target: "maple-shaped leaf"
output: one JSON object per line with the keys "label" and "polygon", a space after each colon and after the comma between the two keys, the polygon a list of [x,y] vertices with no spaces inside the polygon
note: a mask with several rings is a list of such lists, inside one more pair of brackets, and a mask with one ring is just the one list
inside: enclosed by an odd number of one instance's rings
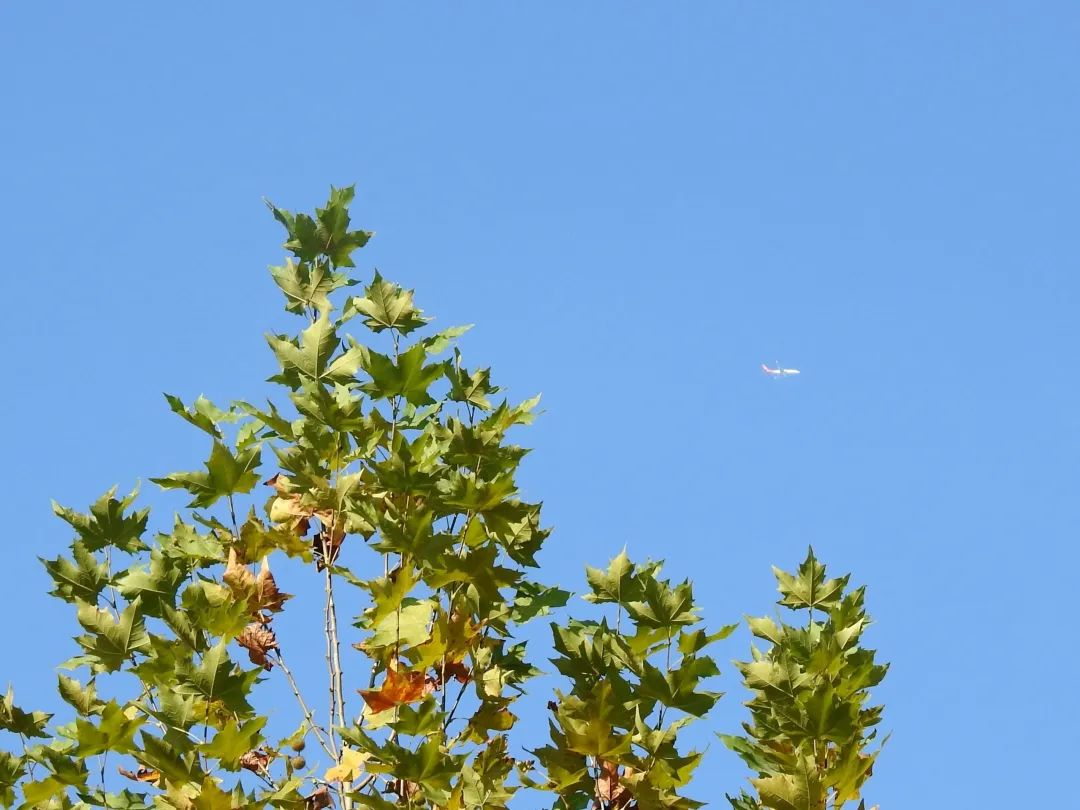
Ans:
{"label": "maple-shaped leaf", "polygon": [[54,560],[39,559],[55,583],[55,587],[51,594],[65,601],[73,602],[77,599],[90,603],[96,602],[99,595],[109,582],[109,567],[107,563],[99,562],[82,540],[75,542],[71,545],[74,561],[59,556]]}
{"label": "maple-shaped leaf", "polygon": [[92,680],[85,688],[78,680],[59,673],[58,678],[58,690],[61,697],[68,703],[75,708],[80,715],[85,716],[99,714],[106,704],[97,698],[96,686]]}
{"label": "maple-shaped leaf", "polygon": [[815,810],[825,805],[827,791],[821,784],[816,766],[811,757],[798,757],[794,773],[784,773],[752,778],[751,782],[757,790],[763,805],[771,810]]}
{"label": "maple-shaped leaf", "polygon": [[134,652],[146,652],[150,647],[150,638],[146,630],[141,611],[141,600],[137,598],[116,618],[111,612],[98,609],[94,605],[79,601],[77,617],[79,622],[89,633],[76,639],[86,652],[86,661],[95,672],[112,672],[120,669]]}
{"label": "maple-shaped leaf", "polygon": [[415,306],[412,290],[405,290],[398,285],[387,281],[376,271],[372,282],[365,287],[364,295],[350,298],[343,311],[343,321],[357,313],[367,316],[362,323],[376,333],[388,329],[392,329],[402,335],[406,335],[412,331],[425,325],[429,319],[423,317],[420,309]]}
{"label": "maple-shaped leaf", "polygon": [[255,717],[243,722],[232,721],[226,723],[210,742],[201,744],[198,749],[207,757],[218,759],[223,768],[232,771],[242,766],[241,759],[254,750],[262,740],[261,731],[268,719],[267,717]]}
{"label": "maple-shaped leaf", "polygon": [[275,613],[282,611],[284,603],[293,595],[279,591],[273,575],[269,568],[268,561],[265,556],[262,561],[259,574],[255,577],[255,597],[258,610],[269,611]]}
{"label": "maple-shaped leaf", "polygon": [[334,271],[325,260],[294,262],[290,257],[283,266],[272,266],[269,271],[275,282],[286,297],[286,310],[298,314],[304,314],[310,308],[322,314],[328,313],[333,307],[328,295],[338,289],[355,284],[346,274]]}
{"label": "maple-shaped leaf", "polygon": [[177,590],[187,576],[187,571],[184,565],[166,557],[160,549],[152,549],[149,566],[135,565],[116,578],[116,589],[129,601],[140,597],[144,615],[162,617],[166,608],[175,608]]}
{"label": "maple-shaped leaf", "polygon": [[349,382],[364,364],[369,352],[365,347],[355,345],[335,358],[334,356],[341,342],[328,315],[322,315],[300,334],[298,343],[284,336],[268,335],[267,340],[282,367],[282,380],[296,387],[300,387],[301,378],[320,383]]}
{"label": "maple-shaped leaf", "polygon": [[138,487],[122,499],[115,497],[117,487],[112,487],[91,506],[88,514],[79,513],[53,502],[52,506],[54,513],[73,526],[87,551],[97,551],[111,545],[131,555],[148,548],[141,538],[147,524],[149,509],[145,509],[128,514],[124,514],[137,497]]}
{"label": "maple-shaped leaf", "polygon": [[276,218],[287,229],[289,238],[283,246],[304,261],[310,261],[323,254],[337,267],[353,267],[352,252],[366,245],[373,233],[360,230],[348,230],[351,221],[348,208],[355,195],[354,186],[340,188],[332,187],[326,206],[316,209],[316,217],[312,218],[306,214],[293,214],[278,208],[268,201],[266,203]]}
{"label": "maple-shaped leaf", "polygon": [[273,661],[266,656],[270,651],[279,649],[275,634],[272,629],[259,623],[250,623],[237,638],[237,643],[247,650],[251,661],[269,671],[273,666]]}
{"label": "maple-shaped leaf", "polygon": [[197,794],[189,799],[191,810],[235,810],[237,806],[234,796],[223,791],[218,785],[217,781],[212,776],[205,776]]}
{"label": "maple-shaped leaf", "polygon": [[215,441],[209,459],[205,464],[207,471],[179,472],[160,478],[150,479],[164,489],[184,489],[195,497],[188,506],[194,508],[209,507],[223,497],[250,492],[258,480],[257,468],[260,463],[260,447],[255,445],[239,450],[235,454],[220,441]]}
{"label": "maple-shaped leaf", "polygon": [[433,690],[433,684],[423,671],[402,670],[400,666],[392,663],[387,670],[383,684],[377,689],[359,690],[370,713],[378,713],[398,705],[420,701]]}
{"label": "maple-shaped leaf", "polygon": [[125,711],[114,701],[110,701],[102,709],[98,723],[95,724],[81,717],[75,720],[75,738],[77,744],[73,752],[80,757],[89,757],[108,751],[120,753],[129,753],[136,749],[134,738],[135,732],[144,724],[144,718],[134,706]]}
{"label": "maple-shaped leaf", "polygon": [[349,748],[343,748],[337,764],[327,770],[324,776],[325,782],[342,782],[347,784],[357,780],[364,771],[365,764],[371,757],[370,752],[363,752]]}
{"label": "maple-shaped leaf", "polygon": [[183,664],[177,668],[178,683],[174,688],[178,694],[198,694],[210,702],[219,701],[229,710],[242,715],[248,715],[253,711],[247,700],[247,696],[258,675],[259,669],[248,672],[238,671],[233,661],[229,658],[226,645],[224,640],[203,654],[202,659],[197,665]]}
{"label": "maple-shaped leaf", "polygon": [[843,591],[849,581],[849,576],[826,580],[825,566],[818,562],[811,547],[806,559],[800,566],[796,575],[785,572],[774,566],[773,571],[778,581],[778,589],[783,598],[777,604],[795,609],[828,610],[838,605]]}
{"label": "maple-shaped leaf", "polygon": [[645,579],[641,601],[628,602],[626,607],[633,619],[643,626],[658,629],[673,630],[677,627],[697,623],[699,620],[695,612],[692,589],[688,580],[672,588],[667,581],[652,576]]}
{"label": "maple-shaped leaf", "polygon": [[360,387],[374,399],[391,399],[400,395],[409,403],[417,407],[433,404],[434,400],[429,393],[430,386],[444,374],[446,366],[442,363],[425,364],[427,353],[423,344],[417,343],[395,359],[374,351],[366,352],[361,367],[372,379]]}
{"label": "maple-shaped leaf", "polygon": [[166,393],[164,396],[169,405],[171,410],[191,424],[220,441],[224,438],[222,433],[218,426],[221,422],[232,423],[237,422],[241,415],[234,412],[224,411],[216,406],[204,396],[200,395],[190,409],[177,397]]}
{"label": "maple-shaped leaf", "polygon": [[611,560],[606,571],[586,566],[586,577],[592,593],[584,595],[584,600],[595,603],[623,603],[642,599],[642,587],[635,575],[635,567],[629,558],[625,548]]}
{"label": "maple-shaped leaf", "polygon": [[5,730],[28,737],[48,737],[44,728],[53,715],[41,711],[27,712],[15,705],[13,689],[10,685],[4,698],[0,699],[0,729]]}

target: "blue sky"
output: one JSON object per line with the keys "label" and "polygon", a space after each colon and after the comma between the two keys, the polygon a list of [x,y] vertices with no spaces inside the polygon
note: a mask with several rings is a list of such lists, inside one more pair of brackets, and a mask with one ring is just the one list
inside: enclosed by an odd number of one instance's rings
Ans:
{"label": "blue sky", "polygon": [[[524,482],[556,528],[545,557],[548,580],[579,589],[582,565],[603,563],[626,543],[634,556],[664,556],[672,576],[693,576],[711,624],[769,612],[775,596],[769,565],[795,566],[810,542],[832,569],[868,585],[873,643],[894,666],[880,691],[892,737],[866,795],[883,806],[1013,807],[1021,780],[1070,771],[1076,721],[1074,600],[1080,400],[1076,378],[1080,261],[1076,224],[1080,183],[1080,8],[1073,2],[677,3],[17,3],[0,4],[1,218],[7,238],[3,489],[12,508],[0,585],[7,622],[0,680],[13,682],[21,703],[55,709],[53,665],[73,653],[71,610],[52,599],[36,556],[56,556],[69,538],[48,500],[82,507],[109,486],[198,465],[205,447],[166,407],[160,393],[256,399],[274,365],[262,334],[285,323],[265,267],[282,259],[281,234],[259,197],[303,211],[322,201],[329,184],[358,183],[354,219],[378,235],[358,260],[409,287],[440,324],[477,323],[462,345],[471,364],[489,364],[514,397],[543,391],[545,414],[522,440],[533,447]],[[745,777],[741,763],[714,743],[693,795],[721,802]],[[705,730],[732,731],[744,716],[742,690],[729,664],[718,686],[728,692]],[[763,360],[801,367],[802,378],[774,383],[759,373]],[[722,661],[747,655],[745,632],[716,651]],[[168,510],[177,504],[144,484],[145,501]]]}

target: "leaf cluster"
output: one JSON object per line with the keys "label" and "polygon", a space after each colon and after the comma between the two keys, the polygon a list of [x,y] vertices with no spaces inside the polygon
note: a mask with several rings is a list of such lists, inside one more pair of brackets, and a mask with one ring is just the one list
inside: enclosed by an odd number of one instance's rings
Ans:
{"label": "leaf cluster", "polygon": [[859,800],[862,787],[871,774],[881,746],[874,747],[876,728],[882,717],[882,706],[869,705],[870,690],[883,680],[888,667],[875,661],[875,652],[860,645],[861,636],[871,621],[864,607],[865,588],[848,589],[848,576],[830,579],[811,549],[795,574],[774,568],[781,596],[778,605],[792,612],[806,614],[806,624],[793,625],[767,617],[748,619],[753,635],[768,645],[764,651],[753,646],[751,660],[736,665],[753,697],[747,704],[752,717],[741,736],[720,735],[726,745],[744,760],[757,775],[750,780],[757,796],[728,797],[736,810],[766,807],[775,810],[823,810]]}

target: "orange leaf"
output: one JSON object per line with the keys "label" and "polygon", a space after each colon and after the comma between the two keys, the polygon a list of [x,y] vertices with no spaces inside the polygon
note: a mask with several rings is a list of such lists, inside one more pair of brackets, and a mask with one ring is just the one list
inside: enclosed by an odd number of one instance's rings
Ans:
{"label": "orange leaf", "polygon": [[432,691],[432,685],[423,672],[399,671],[396,666],[391,666],[387,671],[386,679],[379,690],[359,690],[367,706],[374,714],[401,704],[417,702]]}
{"label": "orange leaf", "polygon": [[159,771],[154,769],[140,768],[134,772],[118,767],[118,772],[122,775],[130,779],[135,781],[151,783],[156,785],[162,776]]}

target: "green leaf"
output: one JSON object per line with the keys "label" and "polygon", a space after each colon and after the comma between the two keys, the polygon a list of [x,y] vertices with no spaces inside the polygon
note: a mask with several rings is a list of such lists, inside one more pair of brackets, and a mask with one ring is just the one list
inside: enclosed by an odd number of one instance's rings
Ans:
{"label": "green leaf", "polygon": [[56,585],[51,594],[68,602],[80,600],[90,603],[96,602],[99,595],[109,582],[109,567],[107,563],[99,563],[82,541],[75,541],[72,545],[74,563],[66,558],[59,557],[54,560],[39,558]]}
{"label": "green leaf", "polygon": [[116,487],[112,487],[91,506],[89,514],[78,513],[69,508],[52,503],[54,513],[75,528],[86,550],[92,552],[111,546],[132,554],[147,548],[141,539],[148,519],[149,508],[127,515],[123,514],[134,501],[138,493],[138,487],[121,500],[115,499]]}
{"label": "green leaf", "polygon": [[387,281],[376,271],[372,282],[365,288],[364,295],[351,298],[347,303],[343,313],[344,320],[358,313],[368,316],[363,321],[365,326],[377,333],[390,328],[404,336],[412,331],[425,325],[429,319],[422,317],[422,311],[415,306],[413,298],[413,291],[403,289],[398,285]]}
{"label": "green leaf", "polygon": [[95,685],[92,680],[85,688],[77,679],[58,674],[58,690],[62,698],[76,709],[80,715],[85,716],[99,714],[106,704],[97,698]]}
{"label": "green leaf", "polygon": [[424,364],[427,354],[423,343],[417,343],[398,357],[396,361],[392,358],[374,351],[367,352],[361,367],[371,377],[371,381],[362,385],[362,389],[375,399],[391,399],[401,395],[411,404],[418,407],[433,404],[434,400],[428,392],[432,384],[444,374],[445,363]]}
{"label": "green leaf", "polygon": [[175,689],[178,694],[191,694],[200,695],[210,702],[219,701],[230,711],[248,717],[253,711],[247,700],[247,696],[259,674],[258,669],[247,672],[240,670],[228,656],[226,640],[205,652],[199,665],[183,664],[177,670],[178,683]]}
{"label": "green leaf", "polygon": [[516,587],[516,592],[511,613],[512,620],[520,625],[538,616],[548,615],[552,609],[565,606],[571,594],[567,591],[554,587],[547,587],[531,581],[520,581]]}
{"label": "green leaf", "polygon": [[296,387],[300,385],[300,378],[327,384],[346,383],[353,379],[366,360],[368,349],[355,344],[335,359],[334,355],[341,343],[328,316],[322,315],[301,333],[298,343],[283,336],[268,335],[267,340],[281,365],[283,374],[281,379]]}
{"label": "green leaf", "polygon": [[134,734],[143,724],[143,719],[134,711],[128,714],[114,701],[110,701],[102,710],[97,726],[81,717],[75,720],[77,745],[73,753],[82,758],[93,756],[107,751],[119,753],[128,753],[136,750]]}
{"label": "green leaf", "polygon": [[258,480],[257,468],[260,463],[260,447],[256,445],[239,450],[235,455],[221,441],[215,441],[209,459],[206,463],[207,472],[178,472],[162,478],[150,479],[164,489],[183,489],[195,496],[188,506],[195,508],[211,506],[223,497],[250,492]]}
{"label": "green leaf", "polygon": [[87,653],[88,662],[95,671],[113,672],[120,668],[134,652],[146,652],[150,646],[150,639],[143,622],[140,599],[136,599],[116,618],[111,613],[84,602],[78,602],[78,621],[91,635],[80,636],[77,640]]}
{"label": "green leaf", "polygon": [[310,308],[324,315],[332,309],[332,304],[328,296],[336,290],[354,283],[345,274],[333,271],[325,261],[304,261],[297,263],[287,258],[286,265],[270,267],[271,275],[286,297],[286,310],[298,314],[303,314]]}
{"label": "green leaf", "polygon": [[144,615],[163,617],[166,608],[174,608],[178,588],[185,578],[187,573],[186,566],[178,564],[176,560],[167,558],[160,549],[154,549],[150,555],[150,563],[148,568],[138,565],[131,567],[116,579],[117,590],[129,601],[140,597]]}
{"label": "green leaf", "polygon": [[796,773],[790,774],[778,774],[755,778],[750,780],[757,790],[763,805],[772,810],[818,810],[824,806],[825,793],[818,777],[815,766],[811,757],[799,757]]}
{"label": "green leaf", "polygon": [[11,807],[15,802],[14,786],[23,778],[25,771],[25,759],[7,751],[0,750],[0,807]]}
{"label": "green leaf", "polygon": [[236,422],[239,417],[233,413],[223,411],[215,406],[210,400],[201,395],[196,400],[192,408],[188,409],[178,397],[168,394],[163,394],[173,412],[216,439],[223,440],[223,435],[217,424],[223,422]]}
{"label": "green leaf", "polygon": [[811,547],[805,561],[800,565],[797,575],[791,575],[774,566],[773,571],[778,581],[778,589],[783,597],[778,604],[794,609],[828,610],[838,605],[843,590],[849,580],[848,576],[826,580],[825,567],[817,561]]}
{"label": "green leaf", "polygon": [[15,705],[13,689],[9,686],[6,696],[0,700],[0,729],[29,737],[49,737],[44,728],[53,715],[41,711],[28,712],[24,711]]}
{"label": "green leaf", "polygon": [[258,747],[263,738],[261,732],[268,719],[267,717],[256,717],[241,723],[229,723],[208,743],[200,745],[199,748],[205,756],[218,759],[223,768],[232,771],[239,769],[239,760],[242,755]]}
{"label": "green leaf", "polygon": [[373,233],[357,230],[349,231],[350,219],[348,208],[354,196],[354,186],[340,188],[332,187],[326,207],[316,209],[316,215],[314,219],[306,214],[293,214],[276,207],[267,200],[266,203],[276,217],[287,229],[289,237],[284,246],[303,261],[311,261],[320,255],[325,256],[337,267],[350,267],[355,266],[351,257],[353,251],[366,245]]}
{"label": "green leaf", "polygon": [[611,560],[606,571],[586,566],[586,577],[592,592],[582,597],[587,601],[598,604],[607,603],[623,603],[642,598],[642,589],[634,576],[635,568],[624,549]]}
{"label": "green leaf", "polygon": [[693,601],[692,587],[688,581],[671,588],[667,581],[658,580],[654,575],[644,579],[643,600],[630,602],[626,605],[628,612],[635,621],[644,626],[658,629],[673,630],[678,626],[694,624],[698,621]]}

